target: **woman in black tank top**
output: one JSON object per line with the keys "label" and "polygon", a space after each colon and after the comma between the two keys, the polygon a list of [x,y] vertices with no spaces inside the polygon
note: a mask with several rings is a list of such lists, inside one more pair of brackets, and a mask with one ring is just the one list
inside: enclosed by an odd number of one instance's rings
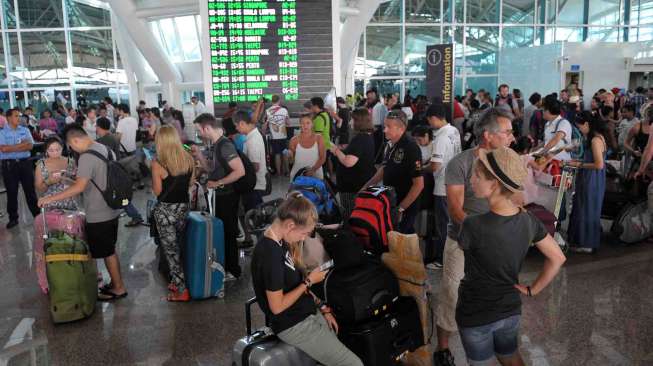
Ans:
{"label": "woman in black tank top", "polygon": [[650,132],[650,122],[644,118],[642,121],[638,122],[633,125],[629,131],[624,144],[624,149],[629,153],[633,155],[636,159],[640,158],[647,144]]}
{"label": "woman in black tank top", "polygon": [[190,301],[190,295],[185,282],[184,274],[180,261],[180,244],[178,239],[183,233],[189,211],[189,189],[194,179],[194,161],[191,155],[184,150],[178,133],[173,126],[165,126],[160,128],[156,135],[155,142],[157,157],[152,163],[152,189],[158,201],[153,210],[154,223],[164,255],[170,269],[169,301]]}

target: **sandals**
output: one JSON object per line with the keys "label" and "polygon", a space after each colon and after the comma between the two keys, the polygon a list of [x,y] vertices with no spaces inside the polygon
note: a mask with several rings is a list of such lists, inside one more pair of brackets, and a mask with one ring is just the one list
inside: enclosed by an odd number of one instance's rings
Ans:
{"label": "sandals", "polygon": [[117,300],[122,299],[128,296],[128,295],[127,291],[122,294],[116,294],[110,291],[100,291],[98,294],[97,300],[103,302],[111,302]]}

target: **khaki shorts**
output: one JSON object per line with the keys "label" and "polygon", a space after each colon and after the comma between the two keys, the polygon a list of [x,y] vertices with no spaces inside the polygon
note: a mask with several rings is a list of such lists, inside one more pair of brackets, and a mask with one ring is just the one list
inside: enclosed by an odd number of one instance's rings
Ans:
{"label": "khaki shorts", "polygon": [[458,329],[456,321],[456,309],[458,298],[458,291],[460,282],[464,275],[464,252],[460,248],[457,241],[447,237],[444,250],[443,261],[443,270],[440,290],[438,296],[438,304],[436,312],[437,324],[439,327],[449,332],[456,332]]}

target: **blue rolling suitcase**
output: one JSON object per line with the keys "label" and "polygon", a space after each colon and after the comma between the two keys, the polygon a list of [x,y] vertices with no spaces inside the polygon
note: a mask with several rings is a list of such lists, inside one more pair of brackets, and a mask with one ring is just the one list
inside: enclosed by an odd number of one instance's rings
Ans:
{"label": "blue rolling suitcase", "polygon": [[192,299],[204,299],[213,297],[224,298],[225,254],[224,225],[221,220],[206,212],[190,212],[188,219],[183,254],[183,258],[187,285]]}

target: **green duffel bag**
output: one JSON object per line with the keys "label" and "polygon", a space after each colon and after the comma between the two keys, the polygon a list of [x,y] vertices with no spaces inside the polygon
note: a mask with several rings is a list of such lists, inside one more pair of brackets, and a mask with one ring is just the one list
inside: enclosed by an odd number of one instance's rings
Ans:
{"label": "green duffel bag", "polygon": [[47,277],[49,285],[50,309],[53,321],[58,324],[83,319],[93,314],[97,299],[97,270],[95,262],[91,256],[87,245],[84,241],[78,240],[62,232],[55,232],[46,240],[44,245]]}

